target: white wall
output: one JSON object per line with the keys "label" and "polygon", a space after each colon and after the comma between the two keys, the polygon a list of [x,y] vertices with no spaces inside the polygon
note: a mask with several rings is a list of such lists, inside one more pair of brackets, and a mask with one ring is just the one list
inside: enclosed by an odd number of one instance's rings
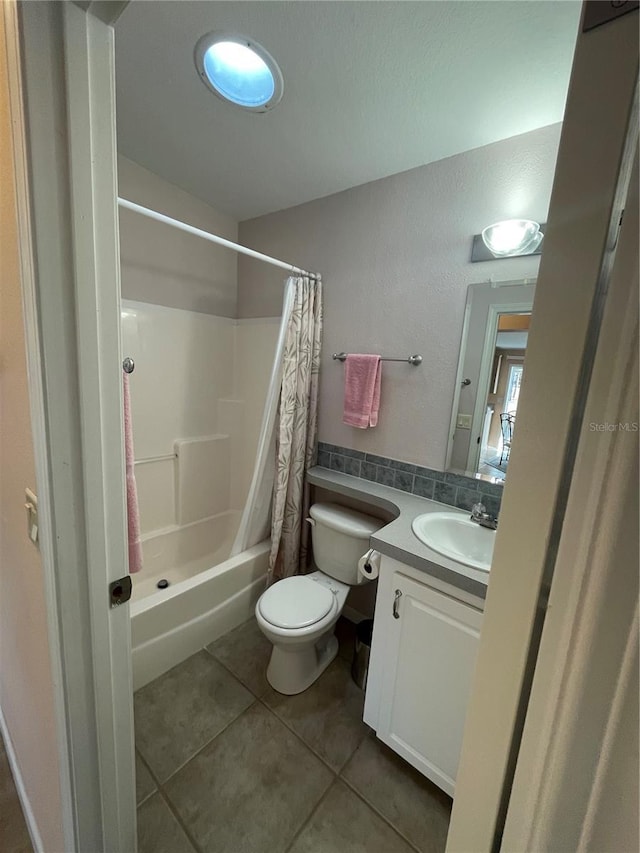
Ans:
{"label": "white wall", "polygon": [[[136,468],[143,533],[177,523],[175,455],[177,440],[212,436],[218,432],[218,399],[233,396],[233,320],[195,312],[123,300],[122,307],[123,355],[134,358],[135,370],[130,379],[136,460],[158,460],[138,463]],[[222,493],[212,497],[212,506],[219,505],[215,498],[222,500],[229,487],[227,482]],[[203,517],[214,514],[203,507]]]}
{"label": "white wall", "polygon": [[[237,298],[237,256],[234,252],[127,210],[120,210],[121,269],[123,305],[123,355],[134,358],[137,367],[130,380],[135,434],[136,467],[143,534],[243,506],[252,470],[251,442],[256,441],[278,326],[269,321],[236,328]],[[235,241],[238,228],[236,221],[121,155],[118,159],[119,194],[123,197],[200,228]],[[202,477],[202,471],[215,471],[217,476]],[[281,316],[280,302],[273,314]]]}
{"label": "white wall", "polygon": [[[241,243],[323,274],[325,318],[319,411],[319,437],[323,441],[443,469],[444,465],[467,286],[478,281],[516,279],[536,276],[539,258],[523,258],[470,264],[471,238],[494,220],[521,216],[546,221],[561,125],[553,125],[290,209],[239,224]],[[331,360],[331,353],[339,350],[398,356],[421,353],[425,361],[419,369],[401,364],[384,364],[380,425],[372,430],[360,430],[342,425],[343,365]],[[280,309],[283,273],[241,256],[238,267],[238,317],[271,315]]]}
{"label": "white wall", "polygon": [[[234,252],[128,210],[120,209],[121,285],[124,298],[230,317],[236,317],[237,285],[237,260]],[[120,196],[164,214],[231,240],[237,241],[237,222],[123,156],[118,156],[118,179]]]}
{"label": "white wall", "polygon": [[123,356],[132,356],[136,366],[130,377],[137,479],[143,534],[243,507],[253,469],[257,440],[279,326],[279,317],[242,322],[192,311],[122,300]]}
{"label": "white wall", "polygon": [[[0,63],[0,265],[2,273],[0,280],[0,708],[37,829],[47,851],[63,851],[64,845],[61,817],[61,801],[44,583],[39,550],[28,540],[24,500],[25,486],[37,491],[31,431],[19,268],[6,64],[3,51]],[[4,18],[0,13],[0,44],[4,46]]]}

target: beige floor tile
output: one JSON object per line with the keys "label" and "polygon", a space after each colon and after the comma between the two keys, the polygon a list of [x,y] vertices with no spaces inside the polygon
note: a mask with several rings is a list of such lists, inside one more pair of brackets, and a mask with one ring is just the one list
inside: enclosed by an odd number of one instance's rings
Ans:
{"label": "beige floor tile", "polygon": [[210,652],[233,673],[257,696],[262,696],[270,688],[266,678],[266,670],[271,655],[272,645],[262,632],[254,618],[235,629],[207,647]]}
{"label": "beige floor tile", "polygon": [[369,729],[362,720],[364,693],[352,680],[349,665],[338,657],[323,674],[309,689],[295,696],[284,696],[271,689],[263,696],[263,701],[319,755],[335,770],[339,771],[362,741]]}
{"label": "beige floor tile", "polygon": [[194,849],[183,830],[160,795],[156,793],[138,809],[138,853],[194,853]]}
{"label": "beige floor tile", "polygon": [[205,853],[283,853],[335,777],[281,722],[262,705],[256,703],[169,781],[165,787],[166,792],[196,842]]}
{"label": "beige floor tile", "polygon": [[161,783],[166,779],[248,707],[255,699],[246,688],[206,651],[202,650],[141,689],[134,695],[136,747]]}
{"label": "beige floor tile", "polygon": [[409,853],[413,849],[353,792],[340,781],[336,782],[291,847],[290,853]]}
{"label": "beige floor tile", "polygon": [[445,849],[450,817],[452,801],[448,796],[372,735],[365,739],[343,771],[342,776],[401,833],[424,853],[439,853]]}
{"label": "beige floor tile", "polygon": [[0,752],[0,852],[5,853],[32,853],[32,847],[28,831],[6,753],[3,746]]}
{"label": "beige floor tile", "polygon": [[135,766],[136,776],[136,802],[139,805],[151,795],[156,789],[156,785],[149,771],[136,751],[136,762]]}

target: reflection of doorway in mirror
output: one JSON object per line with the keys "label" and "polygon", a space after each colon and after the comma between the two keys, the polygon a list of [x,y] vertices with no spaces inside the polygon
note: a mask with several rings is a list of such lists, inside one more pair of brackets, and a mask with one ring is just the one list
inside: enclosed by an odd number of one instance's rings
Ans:
{"label": "reflection of doorway in mirror", "polygon": [[498,320],[491,380],[485,409],[479,465],[479,472],[490,475],[499,479],[504,479],[509,459],[511,443],[514,428],[523,371],[523,365],[531,313],[519,313],[517,314],[501,314]]}
{"label": "reflection of doorway in mirror", "polygon": [[[535,281],[520,280],[495,283],[476,283],[468,288],[450,427],[446,464],[447,469],[488,478],[503,481],[505,472],[500,468],[493,470],[487,468],[490,445],[496,452],[492,458],[498,458],[502,447],[500,436],[495,434],[500,412],[497,397],[506,394],[506,377],[503,370],[508,355],[522,357],[525,349],[515,335],[526,336],[534,301]],[[504,389],[497,386],[504,382]],[[511,346],[518,352],[511,352]]]}

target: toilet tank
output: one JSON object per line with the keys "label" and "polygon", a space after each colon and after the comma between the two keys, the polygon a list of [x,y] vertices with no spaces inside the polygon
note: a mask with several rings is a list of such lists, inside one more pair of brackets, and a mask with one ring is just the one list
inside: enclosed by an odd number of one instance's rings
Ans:
{"label": "toilet tank", "polygon": [[324,573],[348,585],[356,585],[366,581],[359,574],[357,568],[359,559],[369,548],[369,536],[386,524],[380,520],[355,510],[332,503],[316,503],[311,506],[310,513],[312,520],[312,539],[314,559],[317,568]]}

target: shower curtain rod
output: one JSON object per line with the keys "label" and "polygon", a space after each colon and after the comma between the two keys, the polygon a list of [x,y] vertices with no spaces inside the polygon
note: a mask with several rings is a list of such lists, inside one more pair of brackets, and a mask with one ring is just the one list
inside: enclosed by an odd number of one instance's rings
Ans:
{"label": "shower curtain rod", "polygon": [[118,205],[186,232],[253,258],[270,264],[300,275],[306,276],[319,281],[320,275],[306,271],[296,266],[284,262],[238,244],[214,234],[207,232],[125,199],[118,196]]}

